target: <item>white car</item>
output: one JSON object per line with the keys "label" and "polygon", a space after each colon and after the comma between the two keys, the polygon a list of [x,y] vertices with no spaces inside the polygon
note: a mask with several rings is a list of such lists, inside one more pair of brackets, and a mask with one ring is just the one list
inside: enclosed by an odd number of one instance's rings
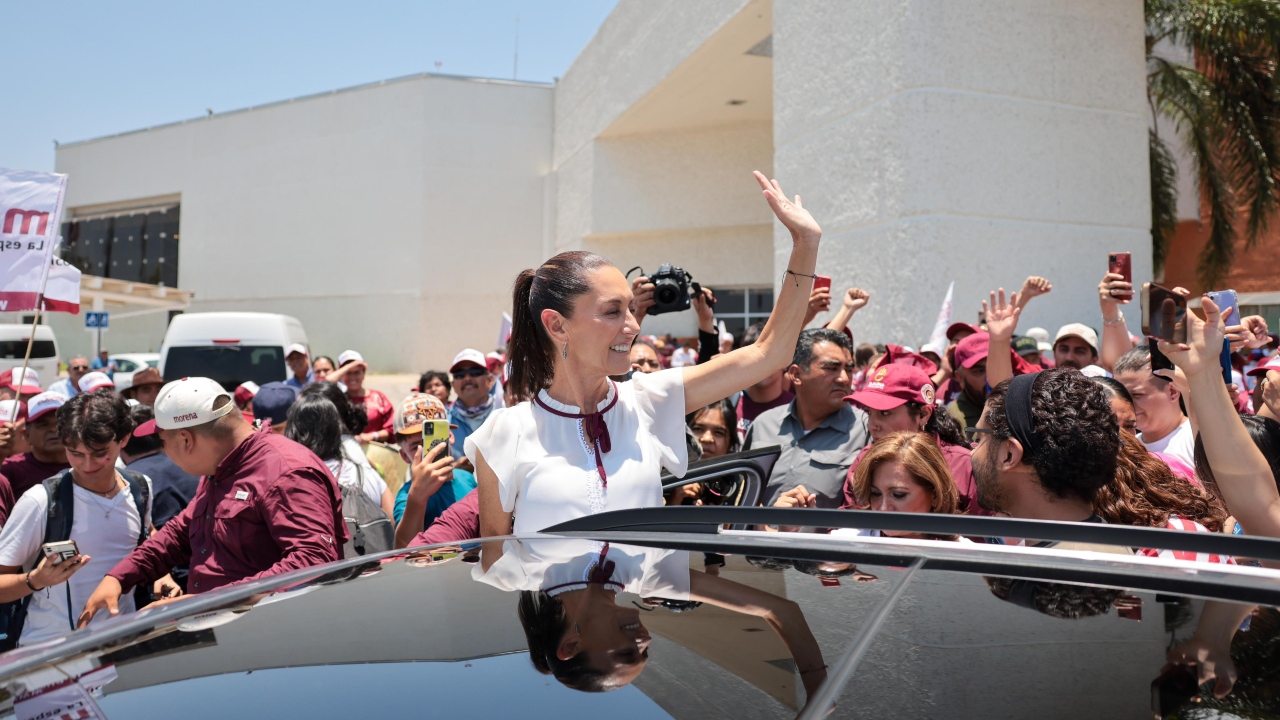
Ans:
{"label": "white car", "polygon": [[115,363],[117,368],[114,374],[113,380],[118,391],[131,387],[134,374],[147,366],[158,367],[160,357],[159,353],[131,353],[127,354],[110,355],[109,360]]}

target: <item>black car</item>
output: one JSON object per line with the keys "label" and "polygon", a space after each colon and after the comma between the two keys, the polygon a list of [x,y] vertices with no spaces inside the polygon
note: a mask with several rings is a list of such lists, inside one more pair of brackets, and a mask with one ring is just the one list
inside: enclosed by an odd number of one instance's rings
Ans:
{"label": "black car", "polygon": [[[1158,548],[1280,560],[1280,541],[1110,526],[965,517],[739,507],[681,507],[608,513],[584,518],[540,535],[364,556],[227,588],[113,619],[96,628],[0,655],[0,716],[34,717],[60,702],[85,718],[350,718],[354,717],[525,718],[1022,718],[1273,717],[1280,710],[1280,573],[1256,567],[1179,561],[1105,552],[1102,546]],[[1250,606],[1229,650],[1239,679],[1222,699],[1184,666],[1167,666],[1166,654],[1209,626],[1208,616]],[[954,541],[754,531],[753,526],[798,525],[914,530]],[[965,535],[1077,544],[1036,549],[960,541]]]}

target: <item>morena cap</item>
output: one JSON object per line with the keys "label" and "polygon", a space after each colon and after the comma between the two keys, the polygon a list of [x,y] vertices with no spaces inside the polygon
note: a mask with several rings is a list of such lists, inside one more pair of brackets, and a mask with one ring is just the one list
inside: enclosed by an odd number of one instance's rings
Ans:
{"label": "morena cap", "polygon": [[26,418],[26,404],[17,399],[8,399],[6,400],[0,400],[0,422],[17,422]]}
{"label": "morena cap", "polygon": [[910,401],[932,406],[935,402],[936,396],[934,386],[928,375],[921,369],[912,365],[902,364],[891,364],[881,366],[872,372],[864,389],[849,395],[845,399],[874,410],[890,411]]}
{"label": "morena cap", "polygon": [[483,368],[487,368],[487,363],[485,355],[478,350],[467,348],[458,353],[455,357],[449,369],[451,373],[464,363],[472,363]]}
{"label": "morena cap", "polygon": [[1246,374],[1250,376],[1261,376],[1272,370],[1280,371],[1280,354],[1274,354],[1268,358],[1267,362],[1253,369],[1249,370]]}
{"label": "morena cap", "polygon": [[286,421],[289,409],[297,399],[299,390],[283,382],[271,382],[261,386],[253,398],[252,403],[254,418],[270,419],[273,424],[279,425]]}
{"label": "morena cap", "polygon": [[[435,396],[424,393],[412,393],[402,401],[394,419],[394,431],[398,434],[410,435],[421,432],[426,420],[448,420],[448,413],[443,403]],[[457,428],[455,424],[450,424],[450,428]]]}
{"label": "morena cap", "polygon": [[959,342],[954,352],[956,365],[968,369],[988,356],[989,334],[985,332],[977,332],[963,339]]}
{"label": "morena cap", "polygon": [[66,397],[59,393],[53,392],[45,392],[33,396],[28,402],[28,421],[32,422],[51,411],[55,411],[59,408],[67,401]]}
{"label": "morena cap", "polygon": [[351,362],[358,361],[364,362],[364,359],[360,353],[354,350],[344,350],[338,357],[338,366],[341,367]]}
{"label": "morena cap", "polygon": [[1054,339],[1053,344],[1055,345],[1064,338],[1069,337],[1078,337],[1091,347],[1096,355],[1099,346],[1096,332],[1088,326],[1081,323],[1072,323],[1063,326],[1059,329]]}
{"label": "morena cap", "polygon": [[168,383],[160,391],[154,405],[155,418],[142,424],[134,431],[134,435],[140,437],[154,434],[159,429],[174,430],[202,425],[227,415],[236,407],[229,401],[215,410],[214,403],[221,397],[227,397],[230,401],[230,394],[219,384],[212,379],[200,377],[189,377]]}
{"label": "morena cap", "polygon": [[37,371],[31,368],[27,368],[20,384],[15,378],[21,369],[12,369],[6,372],[8,377],[3,377],[3,384],[21,394],[27,394],[40,393],[41,389],[39,377]]}
{"label": "morena cap", "polygon": [[238,405],[244,405],[250,402],[259,390],[259,386],[255,383],[251,381],[246,381],[237,386],[233,394],[233,400]]}
{"label": "morena cap", "polygon": [[79,381],[78,386],[81,392],[88,393],[103,387],[115,387],[115,383],[104,373],[95,371],[85,374]]}
{"label": "morena cap", "polygon": [[967,323],[957,322],[949,326],[946,331],[946,337],[948,342],[952,341],[955,335],[962,331],[968,331],[971,333],[976,333],[981,332],[981,329],[976,326]]}

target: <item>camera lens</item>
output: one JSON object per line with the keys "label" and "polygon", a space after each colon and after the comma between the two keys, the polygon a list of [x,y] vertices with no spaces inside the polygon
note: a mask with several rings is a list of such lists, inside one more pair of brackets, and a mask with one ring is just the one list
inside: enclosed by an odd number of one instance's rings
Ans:
{"label": "camera lens", "polygon": [[655,299],[657,303],[664,305],[670,305],[677,302],[677,288],[669,284],[664,283],[655,289]]}

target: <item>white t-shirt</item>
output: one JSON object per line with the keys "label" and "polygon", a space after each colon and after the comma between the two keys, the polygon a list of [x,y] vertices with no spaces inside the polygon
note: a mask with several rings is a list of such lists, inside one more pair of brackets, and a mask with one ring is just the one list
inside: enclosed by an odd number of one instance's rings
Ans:
{"label": "white t-shirt", "polygon": [[697,353],[691,348],[681,347],[673,352],[670,362],[673,368],[696,365],[697,361]]}
{"label": "white t-shirt", "polygon": [[[109,501],[77,485],[73,489],[74,506],[70,539],[74,540],[81,554],[90,556],[90,561],[70,578],[71,620],[77,620],[91,594],[106,574],[137,547],[142,527],[151,525],[151,508],[146,508],[145,517],[139,513],[130,490],[125,487]],[[29,489],[18,500],[0,535],[0,565],[22,567],[28,571],[38,564],[47,521],[49,496],[41,483]],[[47,588],[33,594],[19,645],[26,645],[58,637],[71,632],[67,603],[66,583]],[[132,593],[124,593],[118,601],[122,614],[136,610]],[[97,623],[108,617],[108,613],[98,613],[92,622]]]}
{"label": "white t-shirt", "polygon": [[[367,463],[361,463],[364,467],[357,468],[358,459],[354,462],[345,459],[325,460],[326,465],[334,476],[340,486],[358,487],[376,504],[380,506],[382,495],[388,487],[382,477],[371,467]],[[361,484],[361,473],[363,473],[363,484]],[[365,457],[361,453],[360,458]]]}
{"label": "white t-shirt", "polygon": [[1172,455],[1182,460],[1189,466],[1195,467],[1194,452],[1194,437],[1189,420],[1184,418],[1180,426],[1174,431],[1159,441],[1148,442],[1141,433],[1138,437],[1150,452],[1159,452]]}
{"label": "white t-shirt", "polygon": [[[558,416],[529,401],[493,411],[487,421],[465,440],[465,454],[478,468],[477,453],[481,454],[498,479],[502,508],[515,514],[513,531],[517,534],[532,533],[562,522],[603,511],[662,506],[661,470],[665,468],[678,478],[684,475],[688,462],[684,420],[685,402],[682,370],[678,368],[637,375],[630,381],[613,385],[598,409],[604,410],[617,396],[617,402],[604,416],[611,441],[611,450],[601,455],[607,478],[607,488],[598,475],[593,447],[584,437],[582,420]],[[558,403],[543,391],[539,397],[547,406],[562,412],[577,414],[580,409]]]}
{"label": "white t-shirt", "polygon": [[480,563],[472,566],[472,578],[506,591],[540,590],[554,596],[564,592],[585,588],[592,569],[599,565],[601,552],[607,547],[605,562],[614,562],[613,571],[605,585],[612,590],[630,592],[640,596],[676,600],[688,600],[690,584],[689,552],[647,548],[573,539],[539,539],[530,541],[512,540],[503,542],[503,556],[486,572]]}

